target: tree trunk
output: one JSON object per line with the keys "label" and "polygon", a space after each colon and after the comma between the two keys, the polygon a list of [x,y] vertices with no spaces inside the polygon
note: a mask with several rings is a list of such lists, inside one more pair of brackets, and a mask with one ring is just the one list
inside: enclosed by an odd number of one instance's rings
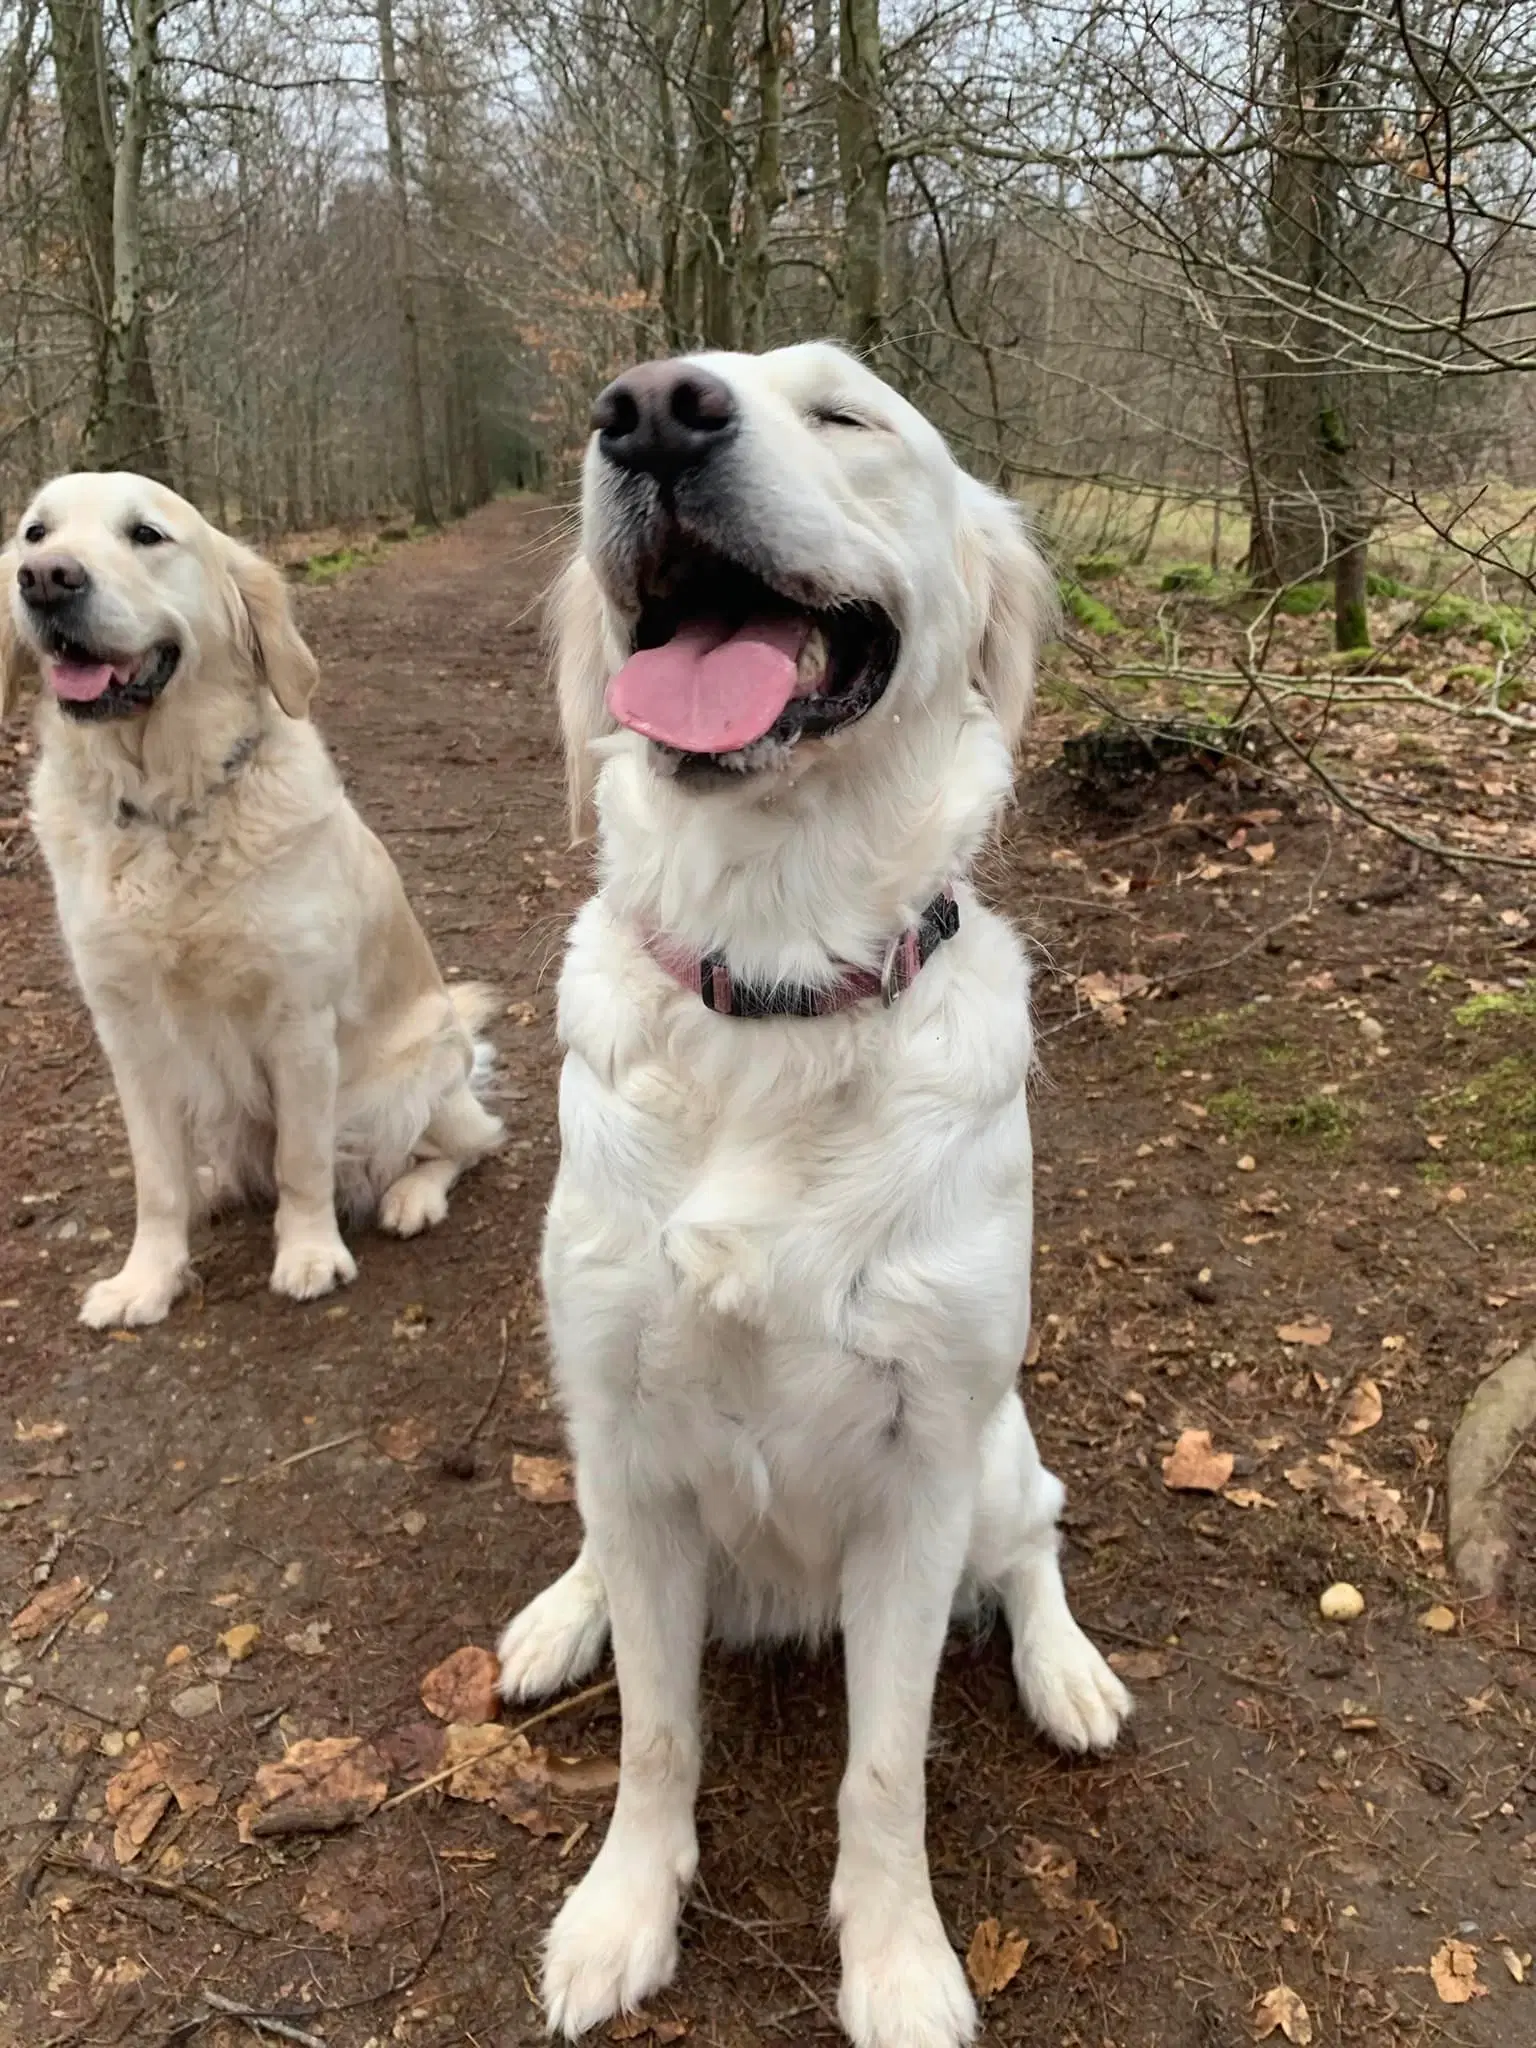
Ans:
{"label": "tree trunk", "polygon": [[62,133],[62,155],[95,325],[92,381],[87,411],[88,423],[101,419],[106,408],[106,338],[113,293],[113,230],[114,142],[106,83],[101,21],[97,0],[48,0],[54,73]]}
{"label": "tree trunk", "polygon": [[1335,647],[1341,652],[1368,648],[1371,644],[1367,603],[1367,535],[1362,525],[1353,529],[1342,531],[1337,538],[1334,565]]}
{"label": "tree trunk", "polygon": [[[837,91],[835,73],[837,41],[832,0],[812,0],[812,41],[809,66],[811,82],[806,113],[812,124],[810,151],[813,181],[812,211],[819,234],[829,238],[834,231],[837,190]],[[822,254],[830,255],[830,247],[825,247]]]}
{"label": "tree trunk", "polygon": [[395,217],[396,291],[401,330],[406,421],[413,521],[418,525],[435,526],[438,520],[433,506],[426,436],[419,327],[410,238],[410,206],[405,159],[400,84],[391,0],[375,0],[385,121],[388,176]]}
{"label": "tree trunk", "polygon": [[115,151],[112,200],[112,291],[105,333],[101,410],[87,428],[87,453],[99,467],[134,469],[169,481],[166,436],[149,354],[147,310],[145,305],[142,217],[143,168],[149,137],[159,32],[167,0],[131,0],[128,72],[121,124]]}
{"label": "tree trunk", "polygon": [[735,253],[732,220],[734,173],[730,136],[734,73],[734,0],[705,0],[703,55],[693,96],[702,236],[699,257],[699,332],[705,348],[730,349],[735,346],[734,286]]}
{"label": "tree trunk", "polygon": [[1259,339],[1263,351],[1255,467],[1256,525],[1249,558],[1260,587],[1274,589],[1325,575],[1342,532],[1359,526],[1357,492],[1350,481],[1344,381],[1331,372],[1332,338],[1322,320],[1309,315],[1308,302],[1340,289],[1341,79],[1361,11],[1333,0],[1284,0],[1281,28],[1281,88],[1273,148],[1267,220],[1268,261],[1288,304],[1271,308]]}
{"label": "tree trunk", "polygon": [[887,197],[889,165],[881,135],[882,50],[878,0],[841,0],[838,108],[838,154],[844,206],[843,323],[848,342],[865,358],[877,364],[885,336]]}
{"label": "tree trunk", "polygon": [[782,159],[784,23],[781,0],[761,0],[760,36],[756,55],[758,91],[758,129],[751,182],[747,198],[742,271],[743,345],[756,351],[765,347],[770,267],[770,242],[774,220],[786,198]]}

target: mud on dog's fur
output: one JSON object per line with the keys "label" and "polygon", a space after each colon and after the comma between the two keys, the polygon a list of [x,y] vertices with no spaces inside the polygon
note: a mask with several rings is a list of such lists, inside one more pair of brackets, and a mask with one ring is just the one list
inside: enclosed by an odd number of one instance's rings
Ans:
{"label": "mud on dog's fur", "polygon": [[[574,1567],[513,1620],[502,1641],[503,1690],[525,1700],[581,1678],[612,1636],[623,1709],[622,1780],[607,1839],[549,1934],[543,1989],[551,2029],[573,2036],[644,2000],[675,1971],[679,1907],[696,1865],[700,1651],[708,1627],[736,1641],[843,1631],[850,1716],[832,1905],[842,1949],[841,2018],[859,2048],[955,2048],[975,2032],[975,2007],[931,1895],[924,1840],[924,1762],[936,1670],[952,1608],[979,1596],[1007,1616],[1020,1695],[1036,1726],[1070,1751],[1110,1745],[1131,1702],[1069,1612],[1057,1557],[1061,1484],[1042,1468],[1014,1382],[1030,1325],[1031,1157],[1026,1088],[1032,1054],[1027,961],[1012,930],[978,901],[967,876],[1005,801],[1050,604],[1049,579],[1013,507],[960,471],[934,429],[876,377],[835,349],[809,346],[651,367],[602,401],[585,471],[582,549],[557,594],[558,686],[576,823],[598,821],[600,889],[575,920],[560,987],[562,1161],[549,1208],[543,1270],[556,1375],[574,1452],[586,1541]],[[733,983],[829,985],[845,962],[869,970],[947,884],[959,897],[959,928],[891,1007],[874,998],[829,1015],[749,1019],[712,1012],[657,962],[645,935],[724,960]],[[628,660],[681,634],[707,649],[741,620],[798,659],[774,724],[744,745],[689,750],[710,709],[661,704]],[[611,706],[646,724],[617,731]]]}
{"label": "mud on dog's fur", "polygon": [[476,1031],[495,1007],[488,989],[445,986],[389,856],[352,807],[308,712],[318,674],[277,569],[208,525],[186,501],[141,476],[74,474],[41,489],[0,561],[0,687],[7,705],[31,670],[43,680],[31,818],[50,870],[63,935],[116,1083],[133,1158],[138,1220],[127,1263],[86,1293],[81,1319],[95,1327],[159,1321],[191,1278],[189,1228],[201,1208],[260,1194],[276,1196],[275,1291],[306,1300],[356,1276],[336,1211],[407,1236],[441,1220],[456,1176],[500,1141],[501,1125],[478,1101]]}

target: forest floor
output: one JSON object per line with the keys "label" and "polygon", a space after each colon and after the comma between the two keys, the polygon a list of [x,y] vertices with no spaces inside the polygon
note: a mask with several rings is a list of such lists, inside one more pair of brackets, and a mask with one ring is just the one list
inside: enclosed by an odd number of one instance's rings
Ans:
{"label": "forest floor", "polygon": [[[1135,1687],[1139,1711],[1115,1755],[1072,1764],[1037,1740],[1016,1703],[1003,1639],[954,1639],[939,1681],[929,1787],[931,1860],[942,1915],[985,1985],[984,2040],[1043,2048],[1220,2048],[1244,2042],[1511,2044],[1536,2032],[1536,1643],[1536,1458],[1527,1446],[1505,1475],[1522,1555],[1502,1606],[1465,1605],[1442,1558],[1445,1449],[1463,1402],[1536,1321],[1536,1063],[1530,1025],[1536,892],[1519,869],[1451,869],[1349,819],[1298,774],[1186,764],[1084,784],[1060,746],[1091,719],[1051,692],[1023,760],[1019,800],[981,880],[1035,944],[1040,1032],[1038,1318],[1023,1381],[1044,1454],[1069,1485],[1067,1569],[1076,1610]],[[126,1150],[110,1083],[56,937],[44,870],[20,819],[29,743],[13,725],[0,758],[0,1502],[0,1843],[0,2041],[8,2048],[221,2048],[276,2037],[346,2048],[507,2048],[541,2038],[533,1989],[541,1931],[602,1835],[617,1739],[617,1700],[602,1690],[447,1785],[421,1680],[461,1645],[481,1646],[576,1550],[535,1302],[535,1248],[555,1158],[553,996],[562,930],[588,887],[588,855],[569,851],[536,604],[559,545],[552,511],[508,501],[302,594],[303,621],[325,667],[319,716],[364,813],[390,846],[445,966],[505,988],[497,1087],[512,1141],[457,1191],[446,1227],[411,1244],[366,1237],[354,1288],[309,1307],[267,1293],[268,1221],[227,1220],[199,1240],[200,1291],[153,1331],[97,1337],[74,1321],[82,1287],[120,1259],[133,1222]],[[833,2040],[837,1953],[825,1925],[843,1728],[838,1659],[710,1655],[701,1863],[676,1984],[612,2038],[720,2045]],[[1476,823],[1507,852],[1533,851],[1536,781],[1528,748],[1490,726],[1457,727],[1446,745],[1366,708],[1337,722],[1336,747],[1416,817]],[[395,1801],[330,1834],[238,1834],[236,1809],[291,1744],[342,1737],[331,1793]],[[1170,1486],[1163,1463],[1185,1429],[1208,1431],[1217,1460],[1197,1492]],[[1318,1595],[1345,1579],[1365,1598],[1358,1620],[1324,1621]],[[1156,649],[1153,601],[1110,591],[1133,631]],[[1236,630],[1213,610],[1191,618],[1183,650]],[[1292,653],[1327,622],[1290,620]],[[240,2007],[290,2029],[261,2037]]]}

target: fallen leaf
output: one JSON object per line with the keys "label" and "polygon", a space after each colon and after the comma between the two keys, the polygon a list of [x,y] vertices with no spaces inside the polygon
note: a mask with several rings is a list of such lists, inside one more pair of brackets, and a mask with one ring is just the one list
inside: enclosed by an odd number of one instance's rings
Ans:
{"label": "fallen leaf", "polygon": [[1315,1317],[1310,1317],[1276,1327],[1276,1335],[1282,1343],[1289,1345],[1322,1346],[1330,1342],[1333,1333],[1331,1323]]}
{"label": "fallen leaf", "polygon": [[616,1757],[573,1758],[545,1757],[542,1763],[543,1772],[550,1786],[563,1795],[572,1796],[613,1789],[619,1783],[620,1767]]}
{"label": "fallen leaf", "polygon": [[967,1975],[977,1996],[986,1999],[997,1995],[1011,1983],[1017,1974],[1029,1945],[1026,1937],[1011,1928],[1005,1935],[995,1917],[979,1922],[968,1950],[966,1960]]}
{"label": "fallen leaf", "polygon": [[441,1765],[444,1736],[444,1729],[434,1722],[415,1721],[379,1736],[376,1745],[392,1777],[408,1782],[414,1782],[434,1774]]}
{"label": "fallen leaf", "polygon": [[1163,1484],[1170,1490],[1219,1493],[1232,1477],[1235,1460],[1232,1454],[1214,1452],[1209,1431],[1190,1428],[1182,1432],[1173,1451],[1162,1459]]}
{"label": "fallen leaf", "polygon": [[332,1832],[367,1816],[381,1804],[389,1787],[383,1764],[375,1748],[358,1736],[296,1741],[280,1760],[263,1765],[257,1770],[250,1797],[236,1810],[242,1842],[285,1835]]}
{"label": "fallen leaf", "polygon": [[1281,1984],[1264,1994],[1257,2002],[1255,2013],[1255,2035],[1258,2040],[1267,2039],[1278,2030],[1297,2048],[1305,2048],[1313,2041],[1313,2027],[1307,2008],[1300,1996],[1291,1987]]}
{"label": "fallen leaf", "polygon": [[515,1453],[512,1463],[512,1483],[517,1492],[526,1498],[540,1504],[567,1504],[575,1499],[570,1463],[562,1458]]}
{"label": "fallen leaf", "polygon": [[311,1658],[318,1658],[327,1654],[327,1647],[324,1639],[332,1630],[331,1621],[313,1619],[300,1631],[287,1634],[283,1639],[285,1647],[296,1654]]}
{"label": "fallen leaf", "polygon": [[142,1745],[131,1763],[108,1782],[105,1792],[106,1810],[116,1823],[112,1847],[118,1864],[125,1865],[135,1860],[174,1797],[179,1811],[186,1813],[217,1805],[218,1787],[193,1775],[173,1745],[153,1742]]}
{"label": "fallen leaf", "polygon": [[88,1589],[86,1580],[76,1576],[46,1587],[11,1617],[9,1628],[12,1640],[16,1642],[31,1640],[43,1635],[70,1612],[84,1597]]}
{"label": "fallen leaf", "polygon": [[69,1426],[61,1421],[44,1421],[29,1423],[17,1418],[14,1426],[15,1440],[24,1443],[55,1442],[69,1436]]}
{"label": "fallen leaf", "polygon": [[666,2020],[652,2017],[643,2013],[623,2014],[609,2028],[607,2038],[619,2042],[650,2040],[660,2043],[670,2043],[684,2039],[691,2030],[691,2022],[680,2020]]}
{"label": "fallen leaf", "polygon": [[539,1785],[544,1777],[528,1740],[492,1723],[452,1723],[446,1729],[439,1769],[452,1770],[444,1788],[449,1797],[493,1805],[511,1785]]}
{"label": "fallen leaf", "polygon": [[248,1659],[253,1653],[262,1633],[259,1624],[246,1623],[237,1625],[219,1635],[217,1640],[232,1663],[239,1663]]}
{"label": "fallen leaf", "polygon": [[1249,858],[1254,864],[1262,866],[1270,863],[1275,859],[1276,849],[1274,842],[1261,842],[1247,845],[1246,850]]}
{"label": "fallen leaf", "polygon": [[1172,1659],[1162,1651],[1141,1649],[1112,1652],[1108,1659],[1111,1668],[1121,1677],[1132,1682],[1151,1682],[1165,1677],[1172,1667]]}
{"label": "fallen leaf", "polygon": [[1373,1379],[1367,1378],[1360,1381],[1352,1391],[1337,1429],[1340,1435],[1350,1437],[1361,1434],[1377,1426],[1383,1418],[1383,1404],[1379,1387]]}
{"label": "fallen leaf", "polygon": [[1246,1510],[1260,1507],[1275,1508],[1278,1504],[1256,1488],[1228,1486],[1223,1491],[1223,1497],[1233,1505]]}
{"label": "fallen leaf", "polygon": [[1517,1984],[1524,1984],[1530,1961],[1529,1957],[1522,1958],[1512,1947],[1504,1946],[1499,1952],[1507,1972]]}
{"label": "fallen leaf", "polygon": [[489,1723],[496,1720],[499,1708],[499,1662],[488,1649],[466,1644],[427,1673],[421,1682],[420,1696],[429,1713],[445,1722],[465,1724]]}
{"label": "fallen leaf", "polygon": [[405,1418],[383,1427],[375,1440],[378,1449],[392,1461],[407,1464],[416,1461],[436,1439],[436,1426],[423,1418]]}
{"label": "fallen leaf", "polygon": [[1331,1451],[1284,1471],[1288,1484],[1301,1493],[1318,1493],[1326,1510],[1354,1521],[1370,1520],[1388,1534],[1404,1533],[1409,1522],[1400,1491],[1373,1478],[1339,1452]]}
{"label": "fallen leaf", "polygon": [[1068,1911],[1076,1904],[1077,1859],[1059,1845],[1040,1838],[1025,1836],[1018,1842],[1017,1853],[1022,1869],[1034,1886],[1043,1905],[1054,1911]]}
{"label": "fallen leaf", "polygon": [[1431,1959],[1429,1973],[1440,2001],[1447,2004],[1460,2005],[1488,1994],[1488,1988],[1477,1981],[1477,1947],[1453,1938],[1444,1942]]}
{"label": "fallen leaf", "polygon": [[37,1491],[21,1491],[0,1496],[0,1514],[7,1514],[15,1512],[38,1503],[42,1496]]}

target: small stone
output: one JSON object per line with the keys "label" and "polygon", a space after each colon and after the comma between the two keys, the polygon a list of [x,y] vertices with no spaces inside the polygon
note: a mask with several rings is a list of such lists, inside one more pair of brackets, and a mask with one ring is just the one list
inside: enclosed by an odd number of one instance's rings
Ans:
{"label": "small stone", "polygon": [[186,1720],[198,1719],[216,1711],[220,1704],[220,1692],[217,1683],[205,1683],[191,1687],[172,1697],[169,1703],[171,1711],[180,1718]]}
{"label": "small stone", "polygon": [[98,1745],[101,1753],[109,1758],[118,1758],[124,1753],[126,1742],[123,1731],[116,1729],[107,1729],[102,1733]]}
{"label": "small stone", "polygon": [[189,1645],[183,1642],[175,1645],[165,1654],[164,1663],[166,1669],[174,1669],[190,1660],[192,1653]]}
{"label": "small stone", "polygon": [[427,1518],[420,1510],[411,1509],[405,1511],[400,1518],[400,1528],[409,1536],[417,1538],[426,1530]]}
{"label": "small stone", "polygon": [[261,1627],[253,1622],[237,1625],[219,1635],[218,1641],[232,1664],[243,1662],[251,1656],[262,1635]]}
{"label": "small stone", "polygon": [[1437,1634],[1449,1634],[1455,1630],[1457,1623],[1455,1614],[1449,1607],[1437,1603],[1426,1610],[1418,1618],[1420,1627]]}
{"label": "small stone", "polygon": [[1363,1613],[1365,1606],[1364,1598],[1359,1589],[1347,1582],[1336,1582],[1324,1590],[1319,1600],[1319,1609],[1324,1618],[1335,1621],[1347,1622],[1357,1618]]}

